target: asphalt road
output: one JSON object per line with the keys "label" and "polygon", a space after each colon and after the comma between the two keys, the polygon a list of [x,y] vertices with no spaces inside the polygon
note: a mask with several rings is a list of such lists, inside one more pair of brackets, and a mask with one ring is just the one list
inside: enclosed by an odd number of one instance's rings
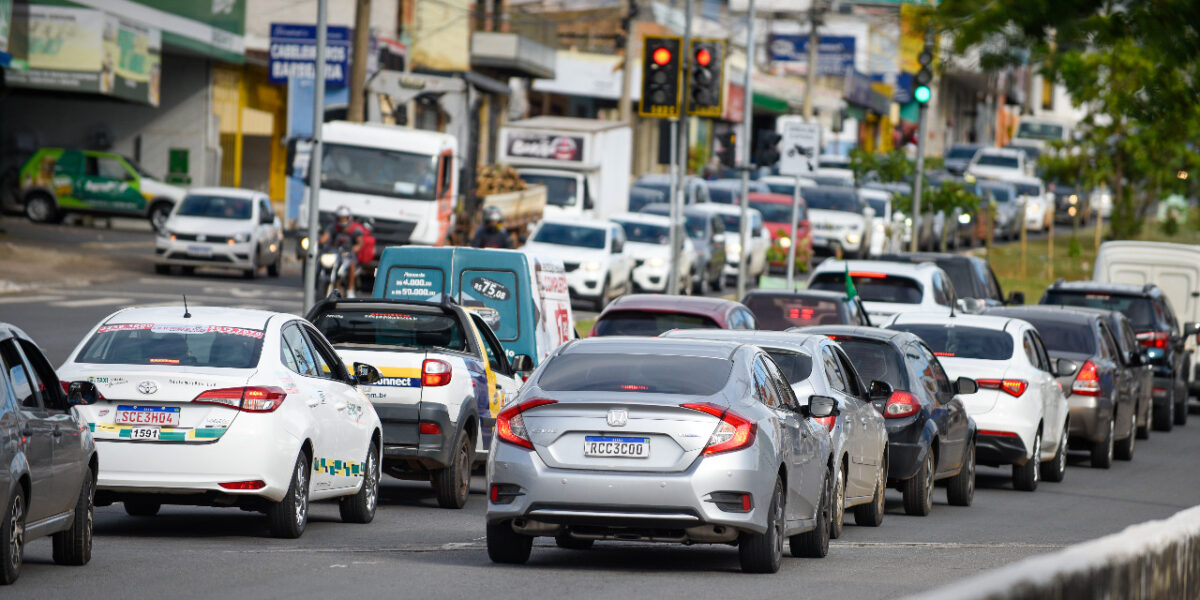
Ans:
{"label": "asphalt road", "polygon": [[[300,540],[271,540],[261,516],[230,509],[167,507],[156,518],[127,517],[120,505],[97,509],[94,560],[84,568],[53,566],[49,539],[30,544],[23,574],[11,592],[22,598],[235,597],[277,598],[368,596],[439,598],[619,597],[716,598],[886,598],[918,592],[999,565],[1117,531],[1130,524],[1163,517],[1200,502],[1200,475],[1192,463],[1200,451],[1200,423],[1138,442],[1135,458],[1105,471],[1088,468],[1085,454],[1074,454],[1064,483],[1043,483],[1034,494],[1012,490],[1008,470],[981,468],[973,507],[950,507],[939,489],[930,517],[904,516],[899,493],[889,490],[887,515],[880,529],[849,526],[825,559],[787,559],[776,575],[742,575],[735,548],[723,546],[667,546],[601,542],[591,551],[559,550],[551,540],[539,540],[528,566],[493,566],[484,549],[484,480],[476,477],[467,507],[457,511],[438,508],[429,485],[384,478],[380,509],[372,525],[340,524],[335,504],[315,504],[308,530]],[[56,287],[0,296],[0,320],[16,323],[32,335],[56,363],[61,362],[88,329],[107,314],[126,304],[174,304],[186,292],[189,302],[300,311],[299,275],[294,266],[278,279],[249,281],[214,271],[194,277],[153,275],[145,258],[147,233],[62,228],[14,233],[10,219],[8,237],[35,244],[40,239],[78,243],[103,234],[116,245],[106,250],[122,255],[123,276],[90,286]]]}

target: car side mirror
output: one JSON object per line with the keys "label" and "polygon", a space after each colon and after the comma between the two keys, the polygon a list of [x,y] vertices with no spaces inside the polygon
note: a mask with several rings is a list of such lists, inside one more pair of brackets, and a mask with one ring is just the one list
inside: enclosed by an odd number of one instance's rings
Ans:
{"label": "car side mirror", "polygon": [[99,398],[99,393],[94,383],[87,381],[73,381],[68,387],[68,403],[71,405],[88,405],[95,404]]}
{"label": "car side mirror", "polygon": [[1055,371],[1054,375],[1057,377],[1065,377],[1075,374],[1079,367],[1079,366],[1076,362],[1066,359],[1059,358],[1055,362]]}
{"label": "car side mirror", "polygon": [[511,360],[511,367],[514,372],[521,373],[527,373],[533,370],[533,362],[531,356],[524,354],[518,354]]}
{"label": "car side mirror", "polygon": [[356,384],[365,385],[373,385],[377,383],[382,379],[382,375],[378,369],[372,365],[361,363],[354,363],[353,367]]}
{"label": "car side mirror", "polygon": [[976,381],[970,378],[964,377],[960,377],[955,381],[956,390],[956,394],[966,395],[975,394],[978,390],[978,385]]}
{"label": "car side mirror", "polygon": [[1025,294],[1022,292],[1011,292],[1005,304],[1012,305],[1024,305],[1026,301]]}
{"label": "car side mirror", "polygon": [[802,407],[802,414],[807,417],[812,418],[821,418],[839,415],[836,399],[826,396],[814,395],[810,397],[808,405]]}
{"label": "car side mirror", "polygon": [[891,396],[894,390],[890,384],[884,381],[878,380],[874,380],[870,382],[869,389],[869,395],[871,400],[886,400]]}

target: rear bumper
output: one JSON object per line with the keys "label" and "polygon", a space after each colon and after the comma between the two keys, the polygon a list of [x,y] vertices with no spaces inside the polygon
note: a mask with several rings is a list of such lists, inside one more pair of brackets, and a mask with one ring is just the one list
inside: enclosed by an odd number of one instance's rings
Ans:
{"label": "rear bumper", "polygon": [[1027,448],[1019,436],[992,435],[980,431],[976,441],[976,462],[991,466],[998,466],[1011,464],[1016,465],[1023,465],[1029,460]]}
{"label": "rear bumper", "polygon": [[[382,464],[384,471],[397,477],[421,479],[427,477],[430,470],[443,468],[450,464],[454,441],[458,433],[456,426],[451,420],[445,406],[431,403],[421,403],[416,405],[396,405],[376,404],[375,409],[380,418],[383,430],[383,445]],[[441,434],[420,434],[420,422],[437,424]]]}
{"label": "rear bumper", "polygon": [[1070,439],[1091,442],[1102,441],[1107,434],[1109,421],[1113,418],[1113,408],[1111,400],[1098,397],[1081,396],[1075,393],[1067,397],[1070,418],[1069,433]]}
{"label": "rear bumper", "polygon": [[902,419],[889,419],[884,421],[888,435],[888,481],[898,483],[911,478],[915,476],[929,447],[928,442],[922,439],[922,435],[924,422],[917,416],[912,416]]}

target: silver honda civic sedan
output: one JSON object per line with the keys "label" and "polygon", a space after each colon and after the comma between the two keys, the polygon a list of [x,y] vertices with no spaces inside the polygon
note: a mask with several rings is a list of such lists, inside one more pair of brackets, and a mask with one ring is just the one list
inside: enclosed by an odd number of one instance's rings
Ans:
{"label": "silver honda civic sedan", "polygon": [[576,341],[560,347],[533,373],[516,398],[499,413],[488,461],[487,548],[493,562],[522,563],[529,559],[534,536],[554,536],[560,548],[589,548],[596,540],[737,544],[743,571],[777,572],[786,538],[793,556],[823,557],[827,553],[831,518],[830,442],[826,430],[813,419],[837,414],[835,399],[816,395],[803,407],[775,362],[759,347],[731,342],[653,338],[606,337]]}

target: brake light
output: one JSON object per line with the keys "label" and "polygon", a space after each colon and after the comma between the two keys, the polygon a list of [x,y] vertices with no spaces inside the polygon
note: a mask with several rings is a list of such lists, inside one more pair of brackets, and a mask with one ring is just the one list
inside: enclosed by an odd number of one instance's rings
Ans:
{"label": "brake light", "polygon": [[534,449],[525,426],[522,413],[538,406],[556,403],[556,400],[540,399],[531,399],[509,407],[501,411],[497,417],[495,431],[501,440],[527,449]]}
{"label": "brake light", "polygon": [[1084,396],[1100,396],[1101,392],[1101,387],[1096,365],[1092,361],[1088,360],[1081,367],[1072,385],[1071,390],[1072,393]]}
{"label": "brake light", "polygon": [[273,386],[247,386],[245,387],[222,388],[205,391],[194,398],[191,402],[220,405],[246,412],[261,413],[272,412],[279,408],[287,395],[283,389]]}
{"label": "brake light", "polygon": [[753,443],[756,433],[756,424],[722,407],[707,403],[690,403],[680,405],[681,407],[706,413],[719,418],[720,422],[715,430],[711,435],[703,451],[703,455],[708,455],[737,450],[747,447]]}
{"label": "brake light", "polygon": [[419,425],[419,434],[426,435],[438,435],[442,433],[439,424],[431,422],[421,422]]}
{"label": "brake light", "polygon": [[1159,331],[1148,331],[1135,334],[1136,338],[1140,344],[1148,348],[1154,348],[1165,349],[1169,338],[1168,332]]}
{"label": "brake light", "polygon": [[1027,381],[1014,379],[980,379],[976,380],[979,387],[983,389],[998,389],[1003,391],[1014,397],[1020,397],[1028,387]]}
{"label": "brake light", "polygon": [[217,484],[224,489],[237,490],[258,490],[267,486],[263,480],[253,480],[249,481],[225,482]]}
{"label": "brake light", "polygon": [[934,352],[934,355],[940,357],[954,357],[956,353],[948,352]]}
{"label": "brake light", "polygon": [[849,275],[852,277],[868,278],[875,279],[884,279],[889,276],[885,273],[878,272],[856,271],[849,271]]}
{"label": "brake light", "polygon": [[812,420],[818,423],[825,427],[831,433],[836,424],[836,416],[827,416],[825,417],[816,417]]}
{"label": "brake light", "polygon": [[901,418],[910,416],[916,414],[920,409],[920,405],[916,398],[911,394],[905,391],[894,391],[889,397],[884,408],[883,413],[884,418]]}
{"label": "brake light", "polygon": [[444,361],[436,359],[425,359],[422,365],[422,387],[435,387],[444,386],[450,383],[452,376],[452,370],[450,365]]}
{"label": "brake light", "polygon": [[1005,431],[987,430],[979,430],[978,433],[980,435],[990,436],[1009,437],[1019,437],[1018,433]]}

